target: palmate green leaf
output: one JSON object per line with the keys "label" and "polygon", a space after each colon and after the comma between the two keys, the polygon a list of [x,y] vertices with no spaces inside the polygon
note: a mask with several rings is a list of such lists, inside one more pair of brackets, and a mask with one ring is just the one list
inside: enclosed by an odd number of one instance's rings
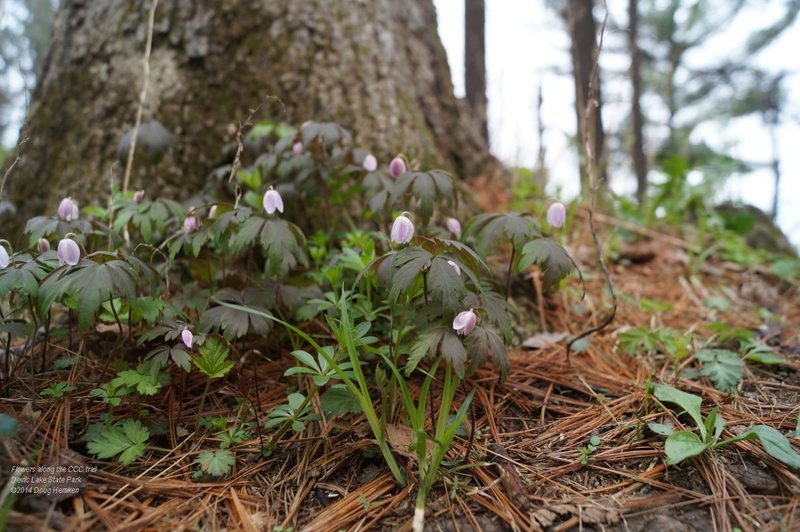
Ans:
{"label": "palmate green leaf", "polygon": [[533,264],[537,264],[541,267],[543,274],[543,286],[545,290],[557,286],[561,279],[567,276],[573,269],[577,269],[573,261],[562,247],[550,238],[538,238],[526,244],[523,248],[518,267],[518,271],[522,271]]}
{"label": "palmate green leaf", "polygon": [[124,297],[130,301],[137,296],[137,286],[153,283],[156,271],[135,257],[104,252],[96,252],[83,259],[76,266],[60,268],[52,272],[42,281],[36,307],[41,315],[46,315],[47,311],[54,302],[61,299],[78,312],[79,325],[84,328],[89,325],[99,309],[101,304],[112,297]]}
{"label": "palmate green leaf", "polygon": [[165,366],[170,359],[180,368],[187,372],[191,372],[191,354],[187,352],[183,344],[171,345],[163,345],[154,349],[147,354],[147,358],[160,368]]}
{"label": "palmate green leaf", "polygon": [[0,294],[7,294],[12,291],[16,291],[22,294],[36,297],[39,289],[39,282],[58,265],[55,251],[51,251],[34,258],[26,253],[20,253],[12,256],[12,260],[7,268],[0,269]]}
{"label": "palmate green leaf", "polygon": [[282,276],[299,264],[304,266],[308,264],[305,248],[306,244],[302,231],[295,225],[282,219],[267,219],[259,232],[259,240],[262,248],[267,258],[267,270],[269,274]]}
{"label": "palmate green leaf", "polygon": [[[464,285],[463,279],[447,261],[447,257],[440,256],[432,259],[428,275],[428,287],[430,295],[435,301],[439,301],[444,309],[449,312],[454,312],[462,310],[463,303],[463,299],[467,291]],[[465,275],[463,268],[462,275]]]}
{"label": "palmate green leaf", "polygon": [[389,296],[390,300],[396,300],[401,293],[410,288],[413,283],[423,270],[428,268],[432,257],[431,253],[419,247],[413,246],[409,246],[397,252],[394,256],[390,291]]}
{"label": "palmate green leaf", "polygon": [[[272,322],[264,317],[223,306],[217,306],[207,309],[199,318],[198,329],[202,332],[207,332],[218,329],[228,341],[242,337],[249,333],[259,334],[266,336],[272,328]],[[269,311],[262,305],[270,300],[272,295],[254,288],[247,288],[241,293],[231,288],[225,288],[218,291],[213,297],[217,300],[253,308],[271,315]]]}
{"label": "palmate green leaf", "polygon": [[443,337],[447,332],[446,326],[436,326],[419,334],[413,343],[409,353],[405,368],[406,377],[410,375],[425,356],[433,355],[438,351],[438,347]]}
{"label": "palmate green leaf", "polygon": [[705,440],[707,433],[702,419],[701,410],[702,402],[701,398],[695,395],[687,393],[664,384],[655,384],[653,390],[654,396],[661,401],[677,405],[683,409],[691,417],[702,434],[702,439]]}
{"label": "palmate green leaf", "polygon": [[743,360],[735,353],[731,351],[723,349],[702,349],[695,353],[696,358],[702,363],[701,373],[711,379],[717,389],[727,392],[733,391],[735,389],[742,377],[742,370],[745,364]]}
{"label": "palmate green leaf", "polygon": [[456,203],[455,187],[453,179],[448,173],[442,170],[432,170],[427,172],[407,172],[398,178],[394,184],[389,195],[390,201],[394,204],[402,197],[407,196],[415,199],[419,207],[418,210],[424,226],[428,224],[432,214],[435,201],[442,201],[451,206]]}
{"label": "palmate green leaf", "polygon": [[505,298],[495,291],[484,287],[480,294],[476,294],[472,293],[468,294],[464,301],[464,306],[484,310],[490,322],[494,324],[501,332],[506,342],[510,342],[513,336],[511,317],[511,307]]}
{"label": "palmate green leaf", "polygon": [[144,452],[146,443],[150,435],[148,429],[142,426],[138,420],[127,419],[120,423],[100,428],[94,432],[92,438],[87,445],[88,451],[101,459],[106,459],[119,455],[118,460],[122,465],[129,465]]}
{"label": "palmate green leaf", "polygon": [[461,338],[449,329],[446,329],[440,344],[440,350],[444,360],[451,363],[458,376],[463,379],[465,376],[465,367],[467,359],[467,352]]}
{"label": "palmate green leaf", "polygon": [[74,233],[80,235],[88,234],[92,231],[92,227],[90,223],[84,219],[80,219],[67,222],[55,217],[38,216],[28,220],[24,230],[29,236],[29,241],[31,246],[35,246],[39,239],[45,237],[51,237],[62,238],[68,233]]}
{"label": "palmate green leaf", "polygon": [[348,413],[358,413],[362,412],[360,404],[347,387],[343,384],[338,384],[333,386],[321,395],[321,408],[328,416],[336,416]]}
{"label": "palmate green leaf", "polygon": [[199,355],[192,357],[192,362],[200,371],[211,379],[224,377],[233,367],[233,362],[227,359],[230,350],[227,344],[220,339],[213,337],[209,337],[203,345],[199,349]]}
{"label": "palmate green leaf", "polygon": [[529,214],[509,213],[487,213],[475,217],[468,221],[463,232],[464,238],[474,237],[477,251],[481,256],[485,257],[504,242],[511,242],[516,250],[520,252],[525,243],[534,238],[542,238],[538,224]]}
{"label": "palmate green leaf", "polygon": [[468,374],[470,374],[485,363],[485,362],[490,355],[494,363],[500,372],[500,383],[504,382],[508,374],[510,368],[505,343],[498,333],[492,327],[476,326],[470,334],[466,336],[466,346],[469,357],[469,365]]}
{"label": "palmate green leaf", "polygon": [[160,371],[161,366],[150,360],[140,363],[135,370],[124,370],[119,372],[117,377],[111,381],[111,385],[116,388],[129,387],[136,390],[139,394],[146,395],[153,395],[170,382],[170,375]]}
{"label": "palmate green leaf", "polygon": [[666,439],[665,448],[665,453],[667,457],[667,462],[670,466],[676,464],[687,458],[701,454],[710,447],[710,443],[703,443],[695,432],[687,431],[679,431],[673,433]]}
{"label": "palmate green leaf", "polygon": [[235,463],[235,457],[232,451],[225,449],[220,449],[212,451],[202,451],[194,462],[200,466],[201,471],[215,477],[223,476],[228,474]]}
{"label": "palmate green leaf", "polygon": [[336,145],[344,143],[350,144],[352,141],[352,136],[350,132],[338,124],[333,122],[315,122],[311,121],[304,124],[300,132],[302,140],[304,146],[309,146],[318,139],[322,141],[328,149]]}

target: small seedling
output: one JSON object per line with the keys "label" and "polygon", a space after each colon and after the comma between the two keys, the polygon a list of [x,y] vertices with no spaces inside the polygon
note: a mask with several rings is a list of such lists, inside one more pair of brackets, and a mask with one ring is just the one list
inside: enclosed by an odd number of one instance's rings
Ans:
{"label": "small seedling", "polygon": [[668,465],[673,465],[691,457],[699,455],[708,450],[713,450],[738,441],[758,439],[767,453],[779,461],[793,468],[800,468],[800,456],[782,433],[772,427],[756,424],[737,436],[724,440],[719,440],[726,424],[719,412],[719,406],[714,407],[704,421],[701,411],[702,400],[698,396],[684,392],[663,384],[655,384],[653,393],[660,401],[676,405],[692,418],[700,434],[687,430],[676,431],[668,425],[653,422],[647,423],[650,430],[659,435],[666,436],[665,451]]}
{"label": "small seedling", "polygon": [[601,443],[600,437],[596,435],[592,435],[589,442],[587,446],[580,448],[580,458],[579,460],[582,465],[587,465],[589,461],[591,454],[598,449]]}

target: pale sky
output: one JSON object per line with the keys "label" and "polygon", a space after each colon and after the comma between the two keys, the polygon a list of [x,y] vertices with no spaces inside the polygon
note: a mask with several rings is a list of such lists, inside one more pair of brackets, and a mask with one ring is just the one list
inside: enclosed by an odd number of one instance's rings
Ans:
{"label": "pale sky", "polygon": [[[546,8],[544,0],[486,0],[488,111],[492,152],[508,164],[531,166],[535,163],[539,142],[535,122],[536,92],[539,85],[543,87],[543,107],[544,137],[553,193],[559,187],[564,198],[574,197],[579,188],[575,158],[569,139],[575,132],[574,91],[570,73],[569,42],[562,22],[553,11]],[[800,27],[799,23],[786,32],[756,59],[758,66],[775,70],[786,69],[791,71],[785,86],[788,97],[784,121],[778,132],[782,175],[778,222],[795,244],[800,244],[800,168],[800,151],[797,146],[800,135],[800,63],[796,59],[800,44]],[[782,13],[783,1],[762,2],[759,9],[742,10],[724,31],[709,40],[703,48],[687,55],[687,62],[692,66],[712,64],[720,58],[743,49],[745,40],[752,31],[774,22]],[[718,124],[705,124],[695,134],[714,147],[730,146],[733,155],[755,163],[770,161],[771,151],[768,133],[757,116],[731,121],[725,128]],[[464,0],[434,0],[437,9],[440,35],[448,54],[456,95],[463,96]],[[629,63],[626,55],[607,52],[600,62],[607,72],[603,80],[604,120],[607,129],[616,129],[627,113],[630,95],[629,81],[624,75],[612,76],[609,71],[624,73]],[[731,177],[724,193],[726,197],[740,199],[766,210],[770,209],[774,187],[771,170],[764,169],[745,176]],[[612,186],[619,192],[633,192],[635,185],[634,177],[627,168],[617,168],[612,175]],[[624,1],[608,0],[612,19],[622,28],[627,23]],[[610,31],[606,35],[606,45],[623,37]],[[657,109],[645,109],[655,117]],[[596,16],[601,18],[603,10],[597,9]]]}

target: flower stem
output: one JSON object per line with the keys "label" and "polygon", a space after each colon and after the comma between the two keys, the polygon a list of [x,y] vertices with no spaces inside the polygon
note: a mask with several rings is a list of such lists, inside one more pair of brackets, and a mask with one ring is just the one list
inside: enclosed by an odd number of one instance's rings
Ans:
{"label": "flower stem", "polygon": [[505,292],[506,300],[508,300],[510,296],[511,284],[511,280],[514,263],[516,251],[516,248],[514,247],[512,241],[512,250],[508,269],[506,283],[506,290]]}

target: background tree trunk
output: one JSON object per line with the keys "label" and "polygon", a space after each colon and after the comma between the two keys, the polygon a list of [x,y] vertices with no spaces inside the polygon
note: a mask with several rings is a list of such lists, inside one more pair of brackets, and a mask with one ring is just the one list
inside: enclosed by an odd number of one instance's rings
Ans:
{"label": "background tree trunk", "polygon": [[592,12],[593,0],[568,0],[566,8],[567,23],[571,40],[571,48],[575,89],[577,133],[582,194],[588,194],[589,186],[589,178],[585,166],[586,156],[584,144],[585,133],[588,128],[589,142],[594,152],[595,164],[599,165],[597,174],[603,183],[606,177],[605,160],[605,139],[602,121],[601,109],[602,105],[599,70],[593,92],[596,96],[595,103],[591,107],[587,122],[586,117],[586,107],[597,48],[596,25]]}
{"label": "background tree trunk", "polygon": [[466,99],[478,121],[484,141],[489,144],[487,112],[486,75],[485,54],[485,5],[484,0],[465,0],[465,85]]}
{"label": "background tree trunk", "polygon": [[629,18],[628,43],[630,58],[630,75],[632,87],[631,123],[632,131],[632,161],[637,180],[637,189],[636,193],[639,204],[643,204],[646,198],[647,190],[647,161],[644,151],[643,130],[644,126],[641,108],[642,89],[641,84],[641,55],[638,43],[638,15],[637,0],[629,0],[628,11]]}
{"label": "background tree trunk", "polygon": [[[211,170],[225,161],[221,153],[251,109],[264,104],[256,119],[264,117],[297,125],[305,120],[336,121],[352,131],[358,144],[372,150],[382,163],[401,150],[424,165],[442,165],[463,175],[477,173],[488,156],[487,147],[464,105],[454,95],[445,52],[438,35],[435,9],[431,0],[377,0],[354,3],[350,0],[227,0],[161,0],[156,11],[150,70],[150,86],[143,121],[158,120],[177,137],[177,143],[156,166],[135,164],[130,187],[183,199],[202,188]],[[83,202],[108,197],[111,176],[121,176],[124,168],[115,155],[122,133],[133,125],[140,90],[149,0],[63,0],[55,20],[52,45],[29,110],[30,141],[22,147],[20,160],[5,186],[18,210],[17,224],[36,213],[54,212],[60,198],[69,194]]]}

